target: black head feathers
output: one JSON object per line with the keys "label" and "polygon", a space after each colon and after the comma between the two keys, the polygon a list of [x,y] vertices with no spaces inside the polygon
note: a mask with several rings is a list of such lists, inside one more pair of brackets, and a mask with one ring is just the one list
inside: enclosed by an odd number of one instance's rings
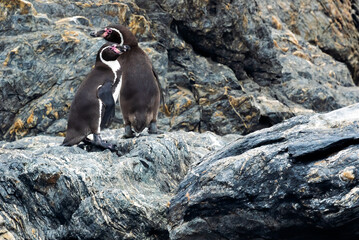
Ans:
{"label": "black head feathers", "polygon": [[111,43],[106,43],[100,48],[97,54],[97,61],[101,60],[102,62],[105,61],[114,61],[122,54],[131,49],[131,47],[127,45],[123,45]]}
{"label": "black head feathers", "polygon": [[105,28],[95,32],[92,32],[90,35],[93,37],[103,37],[106,41],[117,43],[121,45],[127,45],[133,47],[137,46],[138,44],[137,40],[134,34],[128,29],[125,26],[117,24],[113,24],[106,27]]}

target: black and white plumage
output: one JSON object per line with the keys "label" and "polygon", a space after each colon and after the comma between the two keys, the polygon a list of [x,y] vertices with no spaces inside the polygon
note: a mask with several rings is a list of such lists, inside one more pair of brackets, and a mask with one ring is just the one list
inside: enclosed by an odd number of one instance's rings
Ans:
{"label": "black and white plumage", "polygon": [[154,71],[150,60],[146,53],[139,47],[137,40],[133,33],[123,25],[111,25],[90,35],[94,37],[102,37],[108,41],[117,43],[121,46],[130,45],[131,50],[120,56],[118,60],[121,66],[121,85],[119,99],[122,114],[124,119],[125,127],[125,137],[134,137],[132,128],[138,133],[143,131],[144,127],[148,127],[149,133],[157,133],[157,118],[161,94],[160,85],[156,74]]}
{"label": "black and white plumage", "polygon": [[114,97],[117,98],[117,93],[121,83],[118,78],[121,74],[121,66],[117,58],[129,49],[128,45],[120,47],[113,44],[105,44],[100,49],[97,54],[95,66],[82,83],[76,93],[71,106],[68,120],[67,133],[62,145],[67,146],[71,146],[79,143],[82,141],[89,141],[87,137],[91,133],[94,135],[94,139],[92,143],[103,148],[113,149],[112,145],[102,141],[100,134],[102,128],[107,127],[114,115],[115,111],[115,102]]}

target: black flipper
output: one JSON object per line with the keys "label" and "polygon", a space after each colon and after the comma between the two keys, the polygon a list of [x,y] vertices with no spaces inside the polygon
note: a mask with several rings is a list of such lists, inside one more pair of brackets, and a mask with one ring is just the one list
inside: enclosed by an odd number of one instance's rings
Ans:
{"label": "black flipper", "polygon": [[166,116],[170,116],[170,113],[167,107],[164,97],[164,90],[161,85],[159,81],[158,75],[157,74],[152,65],[152,71],[155,77],[157,83],[159,87],[160,93],[160,101],[162,102],[162,106],[163,112],[164,112]]}
{"label": "black flipper", "polygon": [[105,82],[98,90],[98,96],[101,100],[104,105],[104,109],[101,121],[101,129],[108,127],[112,121],[115,115],[115,100],[113,99],[112,90],[112,83],[110,82]]}
{"label": "black flipper", "polygon": [[164,102],[163,89],[159,81],[158,75],[157,74],[152,65],[152,71],[155,77],[155,78],[160,90],[160,100],[163,104]]}

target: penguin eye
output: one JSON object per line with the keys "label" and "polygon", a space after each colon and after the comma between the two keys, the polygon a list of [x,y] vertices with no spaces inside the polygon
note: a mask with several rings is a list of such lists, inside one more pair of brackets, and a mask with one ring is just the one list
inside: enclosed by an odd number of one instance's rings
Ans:
{"label": "penguin eye", "polygon": [[111,34],[112,33],[112,29],[107,29],[108,34]]}

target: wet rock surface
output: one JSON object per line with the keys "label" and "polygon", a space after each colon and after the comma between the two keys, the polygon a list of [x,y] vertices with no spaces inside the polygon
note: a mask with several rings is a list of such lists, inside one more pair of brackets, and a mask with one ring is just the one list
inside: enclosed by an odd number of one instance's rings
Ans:
{"label": "wet rock surface", "polygon": [[358,237],[358,185],[359,117],[359,104],[354,106],[319,115],[295,117],[273,127],[250,134],[233,142],[229,146],[205,156],[190,172],[181,183],[177,194],[171,201],[169,213],[170,239],[314,239],[354,239]]}
{"label": "wet rock surface", "polygon": [[[97,50],[105,41],[89,37],[89,32],[112,23],[122,23],[130,28],[137,36],[143,49],[149,54],[165,91],[165,100],[171,113],[170,118],[160,114],[159,127],[163,130],[211,131],[221,135],[232,133],[247,134],[256,130],[273,125],[293,116],[318,112],[326,112],[355,103],[359,100],[359,91],[355,85],[358,81],[358,25],[359,13],[357,0],[345,1],[308,1],[300,0],[292,2],[267,0],[259,1],[174,1],[170,0],[152,1],[114,1],[110,0],[100,1],[43,1],[5,0],[0,3],[0,88],[0,138],[10,140],[42,133],[64,136],[68,111],[77,88],[93,65]],[[113,128],[121,128],[122,118],[118,107]]]}

